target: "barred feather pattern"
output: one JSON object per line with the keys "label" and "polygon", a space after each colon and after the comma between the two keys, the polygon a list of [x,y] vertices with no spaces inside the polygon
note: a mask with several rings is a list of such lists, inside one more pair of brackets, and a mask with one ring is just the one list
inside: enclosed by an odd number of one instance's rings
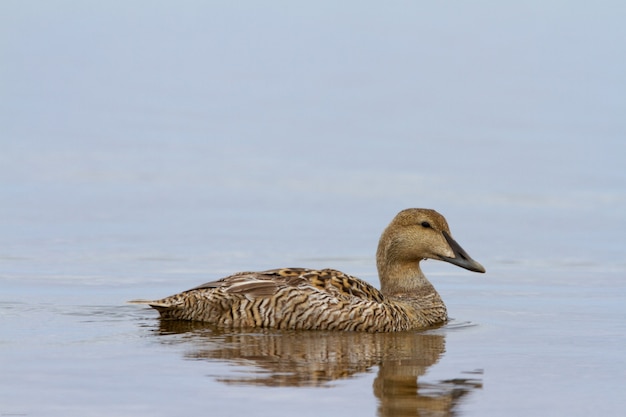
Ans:
{"label": "barred feather pattern", "polygon": [[431,209],[410,208],[399,212],[381,235],[376,254],[376,261],[381,287],[381,291],[357,278],[332,269],[317,270],[301,268],[276,269],[260,272],[245,272],[236,274],[157,301],[136,301],[151,306],[158,310],[163,318],[201,321],[228,328],[255,328],[343,330],[386,332],[428,328],[443,323],[447,320],[446,308],[440,296],[420,269],[420,262],[425,259],[433,259],[447,262],[474,272],[485,273],[484,267],[470,257],[452,237],[446,220],[442,215]]}
{"label": "barred feather pattern", "polygon": [[332,330],[386,332],[424,328],[443,323],[447,320],[446,306],[432,285],[427,285],[416,294],[397,296],[385,296],[373,286],[357,278],[332,269],[316,270],[300,268],[286,268],[259,272],[245,272],[236,274],[163,299],[147,303],[159,311],[163,318],[202,321],[228,328],[268,328],[302,330]]}

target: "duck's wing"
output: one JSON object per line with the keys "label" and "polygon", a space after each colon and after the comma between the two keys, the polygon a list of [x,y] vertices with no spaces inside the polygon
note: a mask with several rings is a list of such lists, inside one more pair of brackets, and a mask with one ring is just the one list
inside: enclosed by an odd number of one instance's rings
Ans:
{"label": "duck's wing", "polygon": [[325,292],[340,298],[358,298],[371,301],[382,302],[384,297],[380,291],[366,282],[337,270],[329,269],[318,270],[302,268],[284,268],[258,272],[242,272],[218,280],[205,283],[188,291],[204,289],[215,289],[219,288],[228,293],[246,294],[250,296],[272,296],[282,288],[289,287],[294,287]]}
{"label": "duck's wing", "polygon": [[228,293],[238,294],[246,294],[258,296],[270,296],[277,292],[280,287],[289,284],[280,275],[272,273],[275,271],[266,271],[262,272],[241,272],[218,280],[205,283],[191,289],[185,292],[206,289],[217,289],[219,288]]}
{"label": "duck's wing", "polygon": [[301,276],[312,285],[322,291],[325,291],[341,298],[358,298],[371,301],[382,302],[384,297],[380,291],[368,283],[360,279],[337,270],[330,269],[310,270]]}

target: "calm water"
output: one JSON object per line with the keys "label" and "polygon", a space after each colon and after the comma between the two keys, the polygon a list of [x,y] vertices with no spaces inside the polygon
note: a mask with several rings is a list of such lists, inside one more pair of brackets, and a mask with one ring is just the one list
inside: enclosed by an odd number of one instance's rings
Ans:
{"label": "calm water", "polygon": [[[31,2],[3,1],[0,10],[0,415],[71,416],[273,415],[419,416],[617,415],[625,409],[626,354],[626,169],[626,49],[622,2],[593,5],[534,2],[519,4],[332,3],[183,2],[175,6],[150,2],[86,4],[59,1]],[[153,310],[124,303],[129,299],[161,297],[236,271],[291,266],[339,268],[378,285],[373,257],[379,234],[397,211],[407,207],[434,207],[446,216],[457,241],[488,270],[484,276],[430,260],[423,267],[446,301],[452,320],[445,328],[383,336],[320,332],[226,332],[201,325],[160,322]]]}

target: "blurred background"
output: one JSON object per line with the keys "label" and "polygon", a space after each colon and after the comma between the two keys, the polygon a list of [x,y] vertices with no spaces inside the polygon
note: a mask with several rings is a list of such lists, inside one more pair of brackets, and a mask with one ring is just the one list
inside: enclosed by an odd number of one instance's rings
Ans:
{"label": "blurred background", "polygon": [[[485,368],[485,387],[466,408],[478,415],[514,415],[528,409],[544,415],[613,414],[625,406],[619,390],[624,378],[624,314],[626,255],[626,3],[618,1],[434,2],[396,1],[122,1],[0,1],[0,314],[8,319],[0,345],[4,349],[2,413],[29,413],[33,389],[48,393],[38,400],[46,415],[83,415],[95,407],[117,416],[130,405],[149,404],[170,416],[178,401],[154,396],[162,367],[184,379],[198,371],[195,388],[211,385],[215,402],[241,393],[207,380],[201,367],[185,365],[165,347],[146,356],[145,336],[132,320],[157,320],[152,312],[122,306],[127,299],[161,297],[237,271],[292,266],[341,269],[378,285],[374,257],[379,234],[398,211],[408,207],[431,207],[445,215],[456,239],[488,272],[478,277],[444,263],[427,262],[424,268],[448,304],[452,317],[478,323],[477,330],[445,334],[449,352],[436,368],[443,378],[456,378],[459,371]],[[273,397],[251,389],[253,401],[225,402],[220,406],[245,412]],[[138,385],[117,385],[139,356],[145,361]],[[330,396],[370,391],[370,379],[326,392]],[[281,408],[286,416],[306,409],[305,391],[293,391],[295,400]],[[92,351],[75,373],[58,373],[86,355],[85,346]],[[60,398],[88,398],[63,409]],[[189,398],[184,384],[168,392]],[[93,357],[108,357],[113,365],[93,361]],[[50,362],[52,347],[62,346]],[[104,383],[92,375],[110,375]]]}
{"label": "blurred background", "polygon": [[[407,207],[433,207],[448,217],[454,236],[481,262],[556,259],[564,261],[624,263],[625,198],[626,68],[622,2],[603,2],[592,7],[584,2],[466,3],[378,2],[240,2],[214,1],[148,2],[2,1],[0,17],[1,60],[0,215],[0,254],[11,275],[102,275],[103,280],[129,280],[126,258],[166,260],[224,255],[216,269],[255,267],[319,257],[373,256],[378,235],[397,211]],[[165,265],[132,273],[157,273]]]}

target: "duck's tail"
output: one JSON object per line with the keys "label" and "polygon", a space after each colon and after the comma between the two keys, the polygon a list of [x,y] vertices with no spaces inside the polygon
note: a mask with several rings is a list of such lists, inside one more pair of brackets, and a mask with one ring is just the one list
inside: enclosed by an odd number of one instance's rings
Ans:
{"label": "duck's tail", "polygon": [[136,304],[151,305],[156,302],[153,300],[135,299],[136,300],[131,300],[127,301],[127,303],[132,304]]}
{"label": "duck's tail", "polygon": [[176,303],[168,302],[165,300],[149,300],[137,299],[135,300],[131,300],[126,303],[133,304],[148,305],[156,310],[160,313],[165,313],[170,310],[174,309],[181,303]]}

